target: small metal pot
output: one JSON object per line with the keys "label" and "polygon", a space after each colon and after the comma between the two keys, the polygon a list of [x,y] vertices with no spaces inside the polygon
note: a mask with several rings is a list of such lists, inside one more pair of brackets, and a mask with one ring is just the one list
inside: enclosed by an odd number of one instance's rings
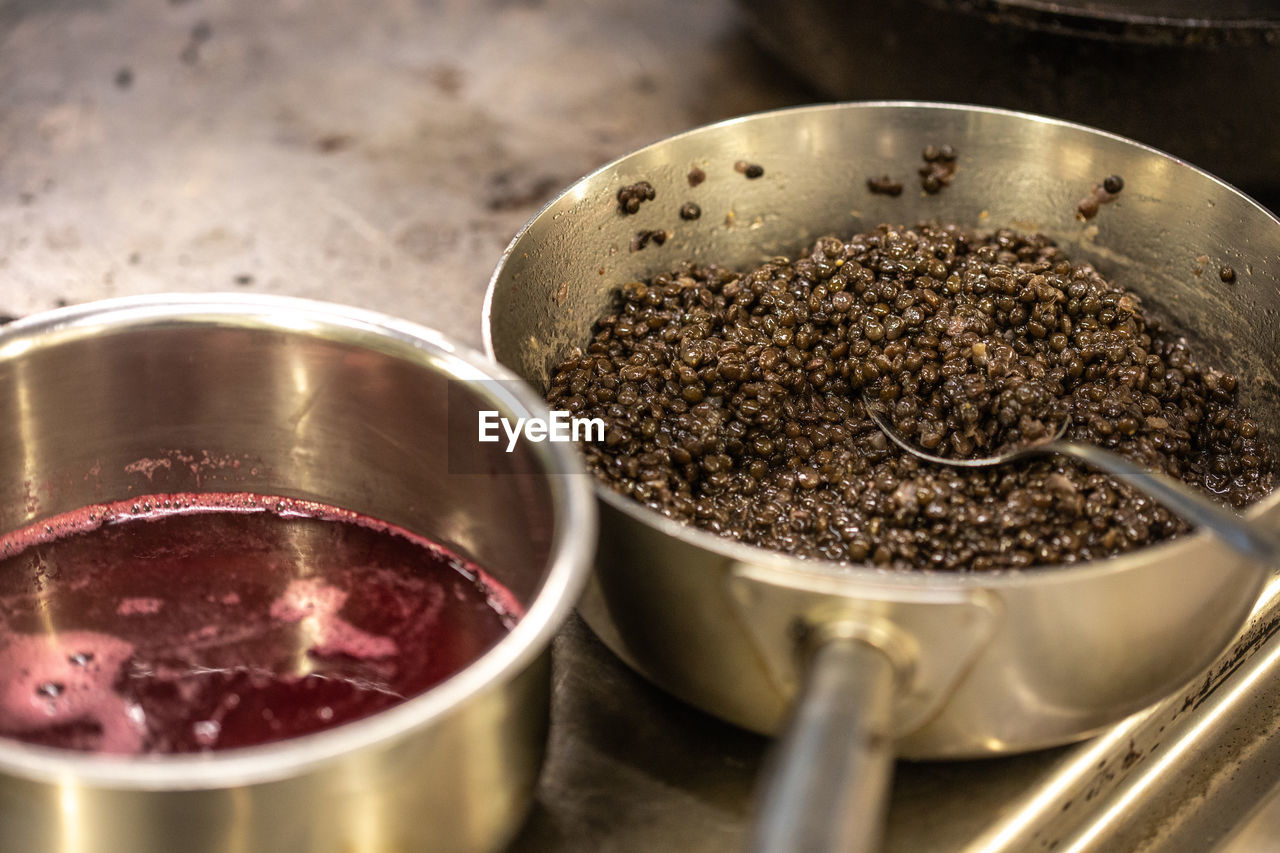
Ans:
{"label": "small metal pot", "polygon": [[527,614],[489,651],[437,687],[371,717],[308,736],[222,753],[124,758],[88,755],[0,740],[0,850],[93,853],[228,853],[425,850],[492,851],[510,840],[529,807],[544,751],[549,712],[549,644],[585,582],[596,524],[590,488],[573,453],[561,445],[522,443],[510,454],[500,444],[475,444],[478,409],[491,409],[510,417],[536,415],[545,409],[504,372],[429,330],[376,314],[303,300],[233,296],[135,298],[87,304],[21,320],[0,330],[0,531],[86,505],[166,492],[244,491],[317,500],[384,520],[433,539],[484,567],[519,598]]}
{"label": "small metal pot", "polygon": [[[890,745],[909,758],[970,757],[1035,749],[1084,737],[1172,691],[1212,660],[1245,621],[1265,573],[1202,532],[1112,559],[1061,567],[997,573],[895,572],[790,558],[681,525],[599,484],[603,529],[594,584],[583,605],[587,621],[618,654],[666,690],[729,721],[760,732],[779,732],[794,706],[802,733],[791,769],[813,774],[804,795],[785,803],[795,812],[788,829],[803,835],[808,825],[835,850],[873,843],[877,797],[883,797]],[[884,222],[911,224],[924,220],[1040,231],[1144,297],[1151,309],[1190,331],[1204,360],[1239,374],[1241,394],[1273,441],[1280,431],[1277,391],[1280,221],[1217,179],[1148,147],[1082,126],[1001,110],[941,104],[857,103],[798,108],[744,117],[680,134],[630,154],[585,177],[547,205],[514,239],[490,281],[484,329],[488,352],[537,386],[545,387],[553,366],[585,341],[619,285],[672,269],[684,258],[745,269],[777,254],[795,254],[826,233],[850,235]],[[959,151],[957,175],[940,194],[922,193],[916,173],[924,146],[947,144]],[[1087,222],[1077,218],[1077,203],[1112,172],[1124,176],[1124,192]],[[641,180],[651,183],[656,196],[631,217],[618,213],[617,190]],[[905,183],[900,197],[870,193],[866,180],[888,173]],[[677,215],[686,200],[699,204],[702,216],[687,222]],[[1274,516],[1280,496],[1272,494],[1251,512]],[[745,159],[764,168],[753,181],[734,166]],[[1218,269],[1228,264],[1238,272],[1233,284],[1220,281]],[[660,245],[637,234],[667,232]],[[828,812],[806,822],[805,808]],[[688,180],[695,166],[706,180]]]}

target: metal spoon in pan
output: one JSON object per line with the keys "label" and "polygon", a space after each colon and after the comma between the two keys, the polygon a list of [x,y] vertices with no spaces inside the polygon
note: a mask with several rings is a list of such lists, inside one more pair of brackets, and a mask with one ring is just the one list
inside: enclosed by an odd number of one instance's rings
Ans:
{"label": "metal spoon in pan", "polygon": [[864,393],[863,402],[868,415],[885,436],[911,455],[936,464],[967,468],[994,467],[1033,457],[1059,454],[1071,457],[1089,466],[1121,479],[1166,507],[1194,526],[1212,531],[1221,541],[1241,554],[1259,562],[1273,564],[1280,556],[1280,536],[1238,516],[1171,477],[1139,466],[1120,455],[1092,444],[1063,438],[1071,422],[1068,414],[1053,435],[991,456],[959,459],[936,456],[915,446],[897,431],[875,402]]}

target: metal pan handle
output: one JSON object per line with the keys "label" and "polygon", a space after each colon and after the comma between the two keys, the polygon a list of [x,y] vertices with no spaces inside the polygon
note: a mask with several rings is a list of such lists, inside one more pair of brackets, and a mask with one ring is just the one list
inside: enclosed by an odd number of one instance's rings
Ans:
{"label": "metal pan handle", "polygon": [[765,774],[761,804],[748,846],[749,853],[840,851],[870,853],[879,847],[889,786],[894,764],[892,720],[893,698],[900,679],[890,655],[862,638],[837,636],[820,643],[812,654],[804,684],[790,722]]}
{"label": "metal pan handle", "polygon": [[938,712],[995,631],[1000,609],[998,600],[985,591],[877,586],[842,577],[773,566],[738,564],[730,574],[729,592],[738,616],[782,696],[791,701],[791,718],[766,770],[757,817],[747,849],[754,853],[869,853],[879,846],[888,787],[892,776],[895,737],[917,729]]}

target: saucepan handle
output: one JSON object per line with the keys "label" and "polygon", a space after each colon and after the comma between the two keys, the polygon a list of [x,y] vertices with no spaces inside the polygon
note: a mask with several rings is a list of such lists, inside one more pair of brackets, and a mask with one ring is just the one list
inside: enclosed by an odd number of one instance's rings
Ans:
{"label": "saucepan handle", "polygon": [[753,853],[846,853],[877,849],[893,763],[894,739],[917,730],[936,715],[995,633],[1001,608],[998,598],[982,590],[959,587],[880,584],[824,572],[805,571],[793,561],[779,565],[735,564],[729,574],[727,591],[734,615],[792,714],[768,767],[749,848]]}
{"label": "saucepan handle", "polygon": [[898,675],[891,657],[871,642],[857,637],[837,636],[821,641],[811,653],[805,677],[791,720],[776,748],[763,782],[761,802],[748,848],[751,853],[870,853],[878,848],[894,761],[892,711]]}

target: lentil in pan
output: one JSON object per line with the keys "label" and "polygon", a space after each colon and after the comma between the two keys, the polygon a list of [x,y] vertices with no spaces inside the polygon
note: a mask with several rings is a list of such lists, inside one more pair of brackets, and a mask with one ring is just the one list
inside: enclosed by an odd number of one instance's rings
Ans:
{"label": "lentil in pan", "polygon": [[590,467],[612,488],[665,515],[735,539],[802,557],[910,568],[981,571],[1105,558],[1185,532],[1185,523],[1127,485],[1061,457],[1040,458],[992,469],[954,469],[916,460],[889,442],[866,416],[862,394],[874,397],[904,435],[938,455],[973,456],[1052,433],[1069,412],[1068,438],[1096,443],[1183,480],[1236,507],[1253,502],[1273,487],[1272,458],[1256,423],[1236,404],[1236,378],[1198,363],[1183,340],[1148,315],[1137,296],[1106,280],[1088,264],[1074,263],[1046,237],[1001,230],[984,235],[954,226],[881,227],[847,240],[825,237],[797,261],[779,257],[747,273],[685,263],[672,272],[621,287],[620,306],[600,319],[591,344],[556,368],[547,397],[553,406],[607,422],[605,441],[584,447]]}

